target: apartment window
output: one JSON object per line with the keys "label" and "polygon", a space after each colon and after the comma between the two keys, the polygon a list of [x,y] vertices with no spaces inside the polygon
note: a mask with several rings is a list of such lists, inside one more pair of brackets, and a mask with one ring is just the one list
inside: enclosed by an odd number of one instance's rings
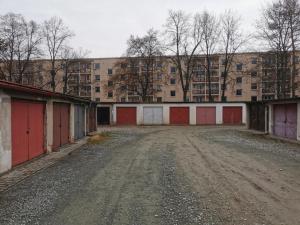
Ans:
{"label": "apartment window", "polygon": [[112,87],[113,85],[113,81],[108,81],[108,87]]}
{"label": "apartment window", "polygon": [[252,71],[251,73],[251,77],[256,77],[257,75],[257,71]]}
{"label": "apartment window", "polygon": [[96,70],[100,69],[100,64],[99,63],[95,63],[94,66],[94,70]]}
{"label": "apartment window", "polygon": [[237,97],[238,96],[242,96],[242,89],[237,89],[236,92]]}
{"label": "apartment window", "polygon": [[236,83],[239,84],[243,83],[242,82],[242,77],[237,77],[236,79]]}
{"label": "apartment window", "polygon": [[243,68],[243,64],[241,63],[236,65],[236,70],[241,71]]}
{"label": "apartment window", "polygon": [[226,59],[222,59],[222,63],[221,61],[222,65],[224,65],[226,64]]}
{"label": "apartment window", "polygon": [[257,90],[257,83],[252,83],[251,86],[251,90]]}
{"label": "apartment window", "polygon": [[176,83],[176,79],[175,78],[171,78],[170,80],[170,84],[173,85],[177,84]]}
{"label": "apartment window", "polygon": [[162,80],[163,75],[161,74],[157,74],[157,80]]}
{"label": "apartment window", "polygon": [[226,72],[225,74],[224,70],[222,73],[221,71],[221,77],[225,77]]}
{"label": "apartment window", "polygon": [[100,87],[95,87],[95,92],[99,93],[100,91]]}
{"label": "apartment window", "polygon": [[95,98],[96,103],[97,102],[100,102],[100,98]]}
{"label": "apartment window", "polygon": [[252,63],[253,64],[257,64],[257,58],[252,58],[251,64]]}
{"label": "apartment window", "polygon": [[176,67],[171,67],[170,70],[172,74],[176,73]]}
{"label": "apartment window", "polygon": [[113,69],[111,68],[109,68],[107,73],[109,74],[107,75],[112,75],[113,73]]}
{"label": "apartment window", "polygon": [[121,102],[126,102],[126,98],[124,97],[122,97],[121,100]]}
{"label": "apartment window", "polygon": [[175,97],[176,95],[176,91],[172,90],[171,92],[170,90],[170,95],[171,97]]}
{"label": "apartment window", "polygon": [[162,85],[157,85],[156,87],[156,91],[159,92],[163,91],[162,90]]}
{"label": "apartment window", "polygon": [[100,75],[95,75],[95,79],[96,81],[100,81]]}
{"label": "apartment window", "polygon": [[159,103],[163,102],[162,101],[162,97],[157,97],[156,101]]}
{"label": "apartment window", "polygon": [[257,96],[251,96],[251,100],[252,102],[256,102],[257,100]]}
{"label": "apartment window", "polygon": [[113,96],[113,92],[109,91],[111,92],[108,92],[108,96],[107,94],[108,98],[112,98]]}

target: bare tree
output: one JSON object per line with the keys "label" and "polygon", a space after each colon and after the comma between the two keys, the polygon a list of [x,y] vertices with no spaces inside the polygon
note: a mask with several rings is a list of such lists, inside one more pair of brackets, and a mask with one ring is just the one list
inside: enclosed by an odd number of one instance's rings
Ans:
{"label": "bare tree", "polygon": [[240,25],[240,17],[235,16],[235,13],[231,10],[227,10],[221,17],[221,26],[220,24],[221,30],[221,39],[220,43],[221,47],[221,51],[224,55],[222,63],[223,67],[222,75],[223,79],[222,87],[221,88],[222,92],[221,99],[223,101],[225,101],[225,94],[228,75],[228,71],[229,72],[235,56],[237,51],[238,51],[246,41],[246,38],[243,36]]}
{"label": "bare tree", "polygon": [[205,68],[206,66],[206,74],[208,82],[209,100],[210,102],[213,101],[212,94],[211,84],[211,80],[212,68],[211,70],[212,62],[212,55],[214,54],[219,43],[220,30],[220,26],[219,19],[214,15],[206,11],[201,12],[203,13],[197,15],[197,19],[200,27],[203,38],[203,40],[200,46],[205,55],[206,61]]}
{"label": "bare tree", "polygon": [[269,73],[275,73],[276,85],[276,89],[275,87],[277,98],[286,98],[287,94],[290,90],[290,75],[288,66],[289,58],[289,52],[291,48],[291,34],[289,24],[284,7],[284,3],[280,0],[270,4],[263,10],[262,15],[262,19],[258,22],[259,36],[268,46],[270,51],[270,57],[266,58],[274,58],[274,60],[266,60],[263,65],[265,68],[269,68]]}
{"label": "bare tree", "polygon": [[43,35],[46,41],[46,46],[49,54],[51,65],[50,73],[51,75],[51,86],[53,91],[55,91],[56,87],[56,82],[55,80],[57,71],[61,68],[60,67],[59,63],[57,63],[59,56],[63,50],[66,43],[70,38],[74,35],[69,29],[63,22],[61,18],[56,17],[52,17],[52,18],[44,22],[43,31]]}
{"label": "bare tree", "polygon": [[41,52],[40,48],[41,38],[39,31],[39,27],[37,23],[33,21],[27,22],[21,14],[8,13],[0,18],[1,19],[0,26],[0,35],[2,42],[2,47],[0,50],[0,57],[2,64],[0,72],[2,79],[7,79],[19,83],[23,83],[23,76],[25,72],[31,73],[28,70],[31,59],[40,56]]}
{"label": "bare tree", "polygon": [[159,42],[158,37],[158,32],[152,29],[150,29],[145,36],[141,37],[137,37],[131,36],[127,42],[128,46],[126,56],[126,58],[117,62],[115,66],[117,72],[113,76],[111,80],[114,88],[118,94],[123,95],[125,94],[130,95],[135,95],[139,97],[142,102],[150,101],[149,96],[152,96],[156,90],[155,91],[154,84],[154,79],[157,74],[161,72],[162,68],[161,59],[162,52],[160,40]]}
{"label": "bare tree", "polygon": [[[63,50],[62,50],[60,58],[61,58],[61,68],[62,68],[64,72],[63,81],[64,82],[63,87],[63,93],[66,94],[69,92],[68,83],[70,75],[70,67],[79,62],[77,61],[88,56],[89,52],[88,50],[83,50],[85,49],[79,48],[78,50],[74,50],[72,47],[68,46],[64,46]],[[79,92],[80,88],[80,81],[78,78],[77,85],[77,89]]]}
{"label": "bare tree", "polygon": [[290,31],[290,35],[292,51],[292,70],[291,87],[292,97],[295,97],[295,92],[296,86],[295,79],[297,74],[296,65],[296,51],[298,46],[299,48],[300,38],[300,5],[298,0],[283,0],[283,4],[288,22],[289,27]]}
{"label": "bare tree", "polygon": [[165,49],[172,54],[169,59],[176,67],[180,78],[181,86],[183,93],[183,101],[188,101],[187,94],[190,88],[190,86],[194,73],[193,71],[197,64],[196,56],[198,52],[202,38],[202,33],[200,25],[199,15],[197,13],[193,18],[193,22],[191,22],[191,16],[182,11],[169,11],[169,16],[165,25],[165,29],[164,33],[166,38]]}

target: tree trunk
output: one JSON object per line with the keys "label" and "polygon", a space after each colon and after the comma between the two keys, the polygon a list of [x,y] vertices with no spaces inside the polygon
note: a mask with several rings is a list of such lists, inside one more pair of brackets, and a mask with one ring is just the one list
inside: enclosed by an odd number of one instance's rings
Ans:
{"label": "tree trunk", "polygon": [[54,86],[56,86],[55,83],[55,77],[56,73],[54,69],[51,69],[51,87],[53,92],[55,92],[56,87]]}

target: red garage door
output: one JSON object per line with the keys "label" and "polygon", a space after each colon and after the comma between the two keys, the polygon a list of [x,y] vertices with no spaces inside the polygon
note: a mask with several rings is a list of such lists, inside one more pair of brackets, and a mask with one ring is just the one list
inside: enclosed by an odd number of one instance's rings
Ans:
{"label": "red garage door", "polygon": [[53,145],[51,149],[56,150],[60,147],[68,143],[69,143],[69,120],[70,122],[69,113],[69,104],[63,103],[53,103]]}
{"label": "red garage door", "polygon": [[189,107],[170,107],[170,124],[173,125],[188,125],[189,123]]}
{"label": "red garage door", "polygon": [[292,139],[296,139],[297,137],[297,104],[276,104],[278,105],[274,105],[274,134],[278,136]]}
{"label": "red garage door", "polygon": [[136,107],[117,107],[117,125],[136,125]]}
{"label": "red garage door", "polygon": [[216,124],[216,108],[214,107],[197,107],[196,116],[196,121],[198,125],[212,125]]}
{"label": "red garage door", "polygon": [[238,125],[242,124],[242,107],[223,107],[223,124],[234,125]]}
{"label": "red garage door", "polygon": [[45,107],[44,103],[31,101],[26,101],[14,99],[12,101],[12,115],[11,119],[12,125],[12,165],[14,166],[34,158],[44,153],[45,152],[44,143],[44,111]]}

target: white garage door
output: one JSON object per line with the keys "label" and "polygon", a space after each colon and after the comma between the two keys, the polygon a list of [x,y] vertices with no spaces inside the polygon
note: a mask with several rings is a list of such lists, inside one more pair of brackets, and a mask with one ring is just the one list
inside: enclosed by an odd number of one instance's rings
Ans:
{"label": "white garage door", "polygon": [[159,125],[163,124],[163,108],[161,107],[144,107],[143,110],[143,123],[146,125]]}

